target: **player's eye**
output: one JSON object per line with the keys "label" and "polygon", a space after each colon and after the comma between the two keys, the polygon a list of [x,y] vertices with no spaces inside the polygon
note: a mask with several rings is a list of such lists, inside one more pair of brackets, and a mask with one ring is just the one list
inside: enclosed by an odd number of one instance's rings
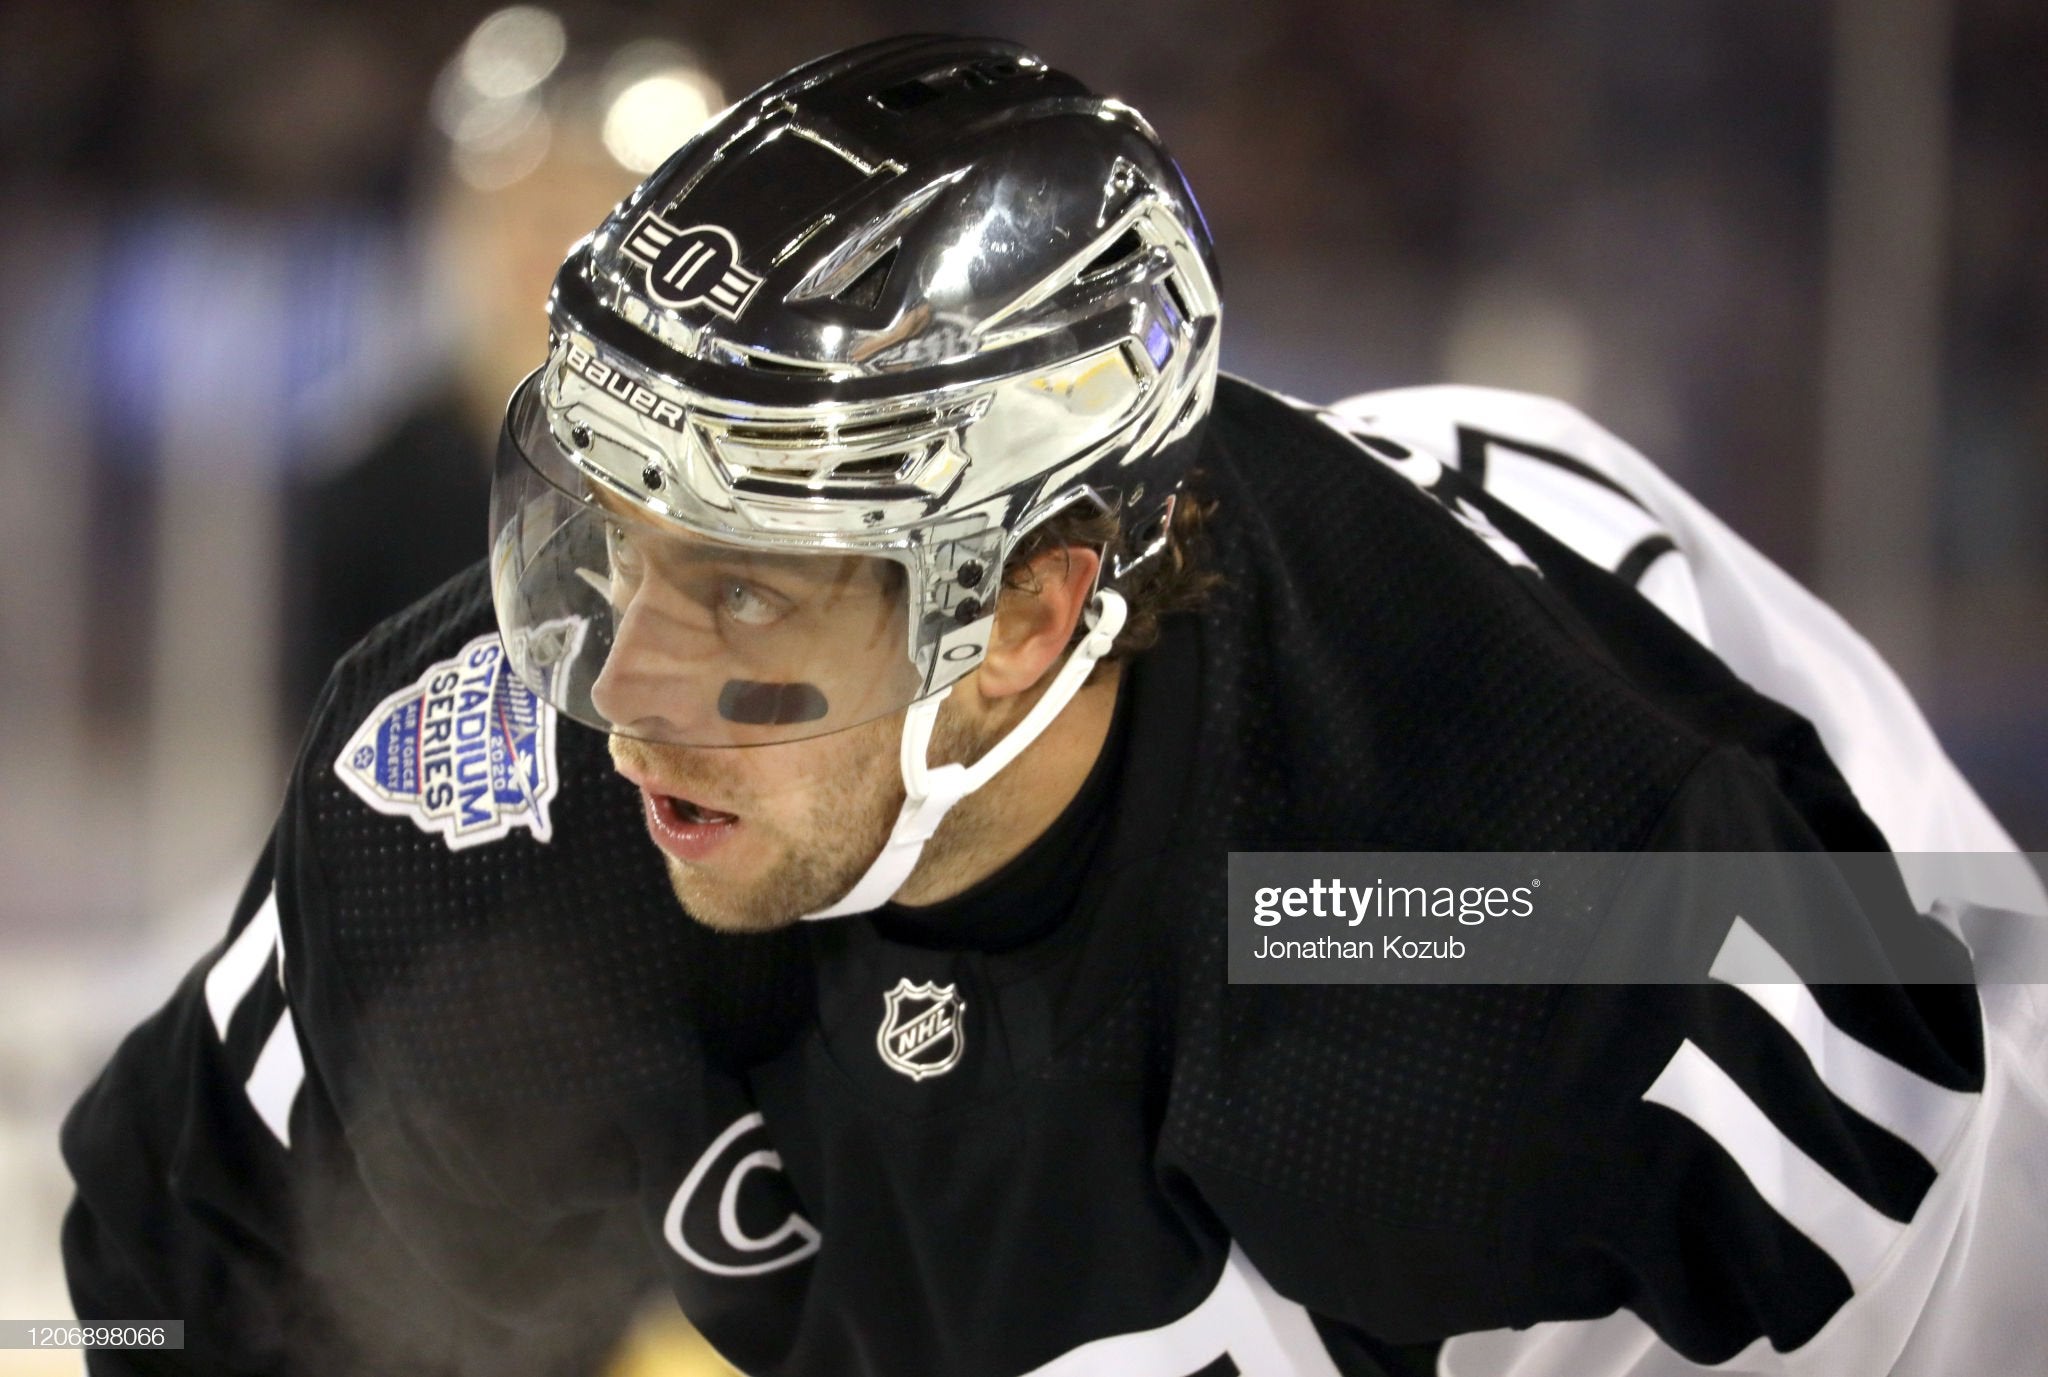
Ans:
{"label": "player's eye", "polygon": [[739,624],[754,627],[765,627],[780,621],[789,611],[787,601],[767,591],[737,580],[727,579],[720,586],[720,608],[726,617]]}

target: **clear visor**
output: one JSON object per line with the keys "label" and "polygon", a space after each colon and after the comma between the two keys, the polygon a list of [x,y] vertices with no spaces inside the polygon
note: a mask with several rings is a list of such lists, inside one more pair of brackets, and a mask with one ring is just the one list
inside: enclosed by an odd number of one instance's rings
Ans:
{"label": "clear visor", "polygon": [[711,747],[770,744],[835,732],[890,714],[921,695],[924,681],[909,653],[906,566],[885,555],[801,549],[759,549],[708,538],[662,520],[587,479],[554,443],[531,380],[516,394],[499,451],[493,487],[493,589],[501,632],[511,664],[537,693],[572,718],[604,731],[683,745]]}

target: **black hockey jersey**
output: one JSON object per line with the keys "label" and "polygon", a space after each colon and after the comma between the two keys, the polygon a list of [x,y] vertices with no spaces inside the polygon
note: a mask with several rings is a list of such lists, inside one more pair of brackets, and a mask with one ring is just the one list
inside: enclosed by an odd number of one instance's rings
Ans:
{"label": "black hockey jersey", "polygon": [[[66,1123],[65,1148],[80,1187],[64,1241],[80,1317],[187,1319],[184,1355],[98,1355],[94,1372],[586,1372],[648,1288],[665,1288],[731,1362],[750,1373],[1079,1377],[1429,1372],[1450,1335],[1631,1310],[1693,1361],[1804,1344],[1839,1313],[1913,1219],[1975,1104],[1984,1069],[1975,992],[1959,985],[1798,987],[1794,1014],[1735,987],[1233,987],[1224,980],[1224,870],[1231,850],[1881,850],[1805,721],[1751,692],[1638,596],[1445,468],[1420,486],[1399,443],[1358,444],[1274,397],[1225,379],[1202,457],[1218,593],[1130,667],[1087,823],[1044,841],[1075,863],[972,897],[978,913],[1034,909],[957,935],[857,916],[752,938],[712,934],[678,911],[630,786],[613,776],[601,737],[555,718],[507,674],[479,569],[385,626],[340,664],[323,697],[270,845],[225,940],[121,1050]],[[1902,889],[1810,918],[1858,933],[1911,918]]]}

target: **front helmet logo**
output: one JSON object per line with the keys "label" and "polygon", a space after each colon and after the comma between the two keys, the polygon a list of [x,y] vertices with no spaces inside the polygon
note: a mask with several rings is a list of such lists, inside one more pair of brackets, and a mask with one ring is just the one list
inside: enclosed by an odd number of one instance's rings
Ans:
{"label": "front helmet logo", "polygon": [[961,1017],[966,1006],[957,994],[957,986],[926,982],[913,984],[906,976],[884,995],[885,1012],[875,1043],[885,1064],[915,1080],[945,1073],[959,1062],[964,1048],[964,1029]]}
{"label": "front helmet logo", "polygon": [[679,309],[702,302],[729,319],[737,317],[762,279],[740,267],[738,244],[731,233],[718,225],[700,225],[680,230],[652,211],[643,215],[623,242],[623,253],[645,268],[646,289],[657,303]]}

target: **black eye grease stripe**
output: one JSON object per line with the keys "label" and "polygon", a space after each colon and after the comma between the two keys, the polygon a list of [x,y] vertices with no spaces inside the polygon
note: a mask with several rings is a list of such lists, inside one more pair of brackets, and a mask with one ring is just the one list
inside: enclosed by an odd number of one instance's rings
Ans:
{"label": "black eye grease stripe", "polygon": [[828,701],[817,687],[808,683],[779,683],[733,680],[725,684],[719,696],[718,711],[725,720],[744,725],[790,725],[821,720],[829,711]]}

